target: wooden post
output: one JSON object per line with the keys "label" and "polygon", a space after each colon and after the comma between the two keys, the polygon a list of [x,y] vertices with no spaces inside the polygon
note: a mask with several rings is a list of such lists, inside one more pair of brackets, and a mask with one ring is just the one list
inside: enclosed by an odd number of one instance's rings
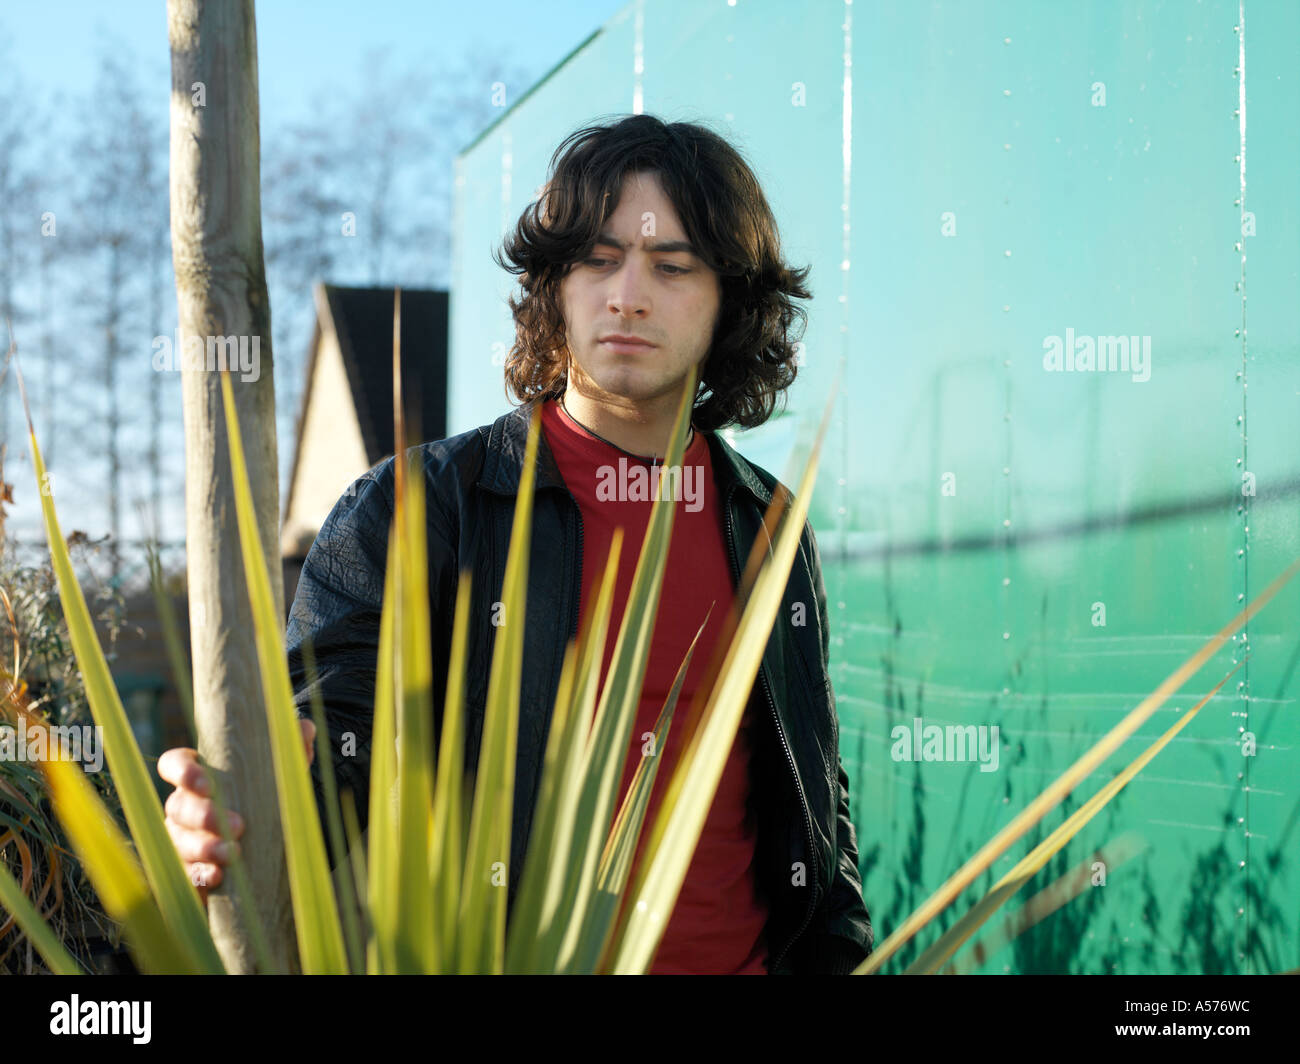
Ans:
{"label": "wooden post", "polygon": [[[240,844],[276,968],[293,972],[296,964],[290,898],[252,619],[240,553],[219,369],[239,349],[244,362],[230,373],[263,547],[269,566],[277,619],[284,616],[279,546],[278,473],[270,321],[260,221],[258,84],[253,0],[167,0],[172,76],[170,118],[170,189],[173,256],[179,304],[180,347],[173,355],[181,365],[186,459],[186,541],[196,723],[200,753],[220,773],[224,794],[248,825]],[[218,948],[230,972],[252,973],[256,961],[229,874],[209,897],[209,915]],[[186,359],[201,342],[203,369],[187,364]]]}

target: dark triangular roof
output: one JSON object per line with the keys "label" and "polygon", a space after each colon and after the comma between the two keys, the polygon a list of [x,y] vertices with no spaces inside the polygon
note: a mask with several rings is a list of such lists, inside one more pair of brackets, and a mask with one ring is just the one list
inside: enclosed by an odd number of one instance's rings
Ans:
{"label": "dark triangular roof", "polygon": [[[291,510],[293,487],[301,457],[302,434],[311,394],[323,315],[328,314],[338,341],[369,465],[373,466],[394,452],[392,380],[394,287],[351,287],[317,284],[317,320],[306,370],[306,382],[297,420],[294,457],[284,509],[286,516]],[[443,439],[446,433],[448,341],[448,292],[403,288],[401,294],[402,391],[406,406],[408,444]]]}
{"label": "dark triangular roof", "polygon": [[[350,288],[326,285],[325,291],[356,405],[368,461],[373,465],[393,453],[392,337],[393,333],[394,288]],[[448,295],[445,291],[402,289],[401,300],[402,384],[408,419],[418,416],[418,428],[408,423],[407,430],[411,444],[445,437],[446,413]]]}

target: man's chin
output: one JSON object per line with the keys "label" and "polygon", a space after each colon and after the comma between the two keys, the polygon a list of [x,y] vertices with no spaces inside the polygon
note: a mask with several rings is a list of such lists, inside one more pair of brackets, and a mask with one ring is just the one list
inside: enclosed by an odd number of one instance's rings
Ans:
{"label": "man's chin", "polygon": [[664,382],[652,379],[644,372],[624,368],[616,371],[601,373],[591,381],[597,396],[634,402],[640,402],[657,397],[665,392]]}
{"label": "man's chin", "polygon": [[684,373],[674,380],[664,375],[661,368],[625,362],[611,365],[608,361],[603,361],[593,371],[583,370],[577,382],[580,391],[599,401],[606,400],[614,402],[639,403],[679,398],[685,378]]}

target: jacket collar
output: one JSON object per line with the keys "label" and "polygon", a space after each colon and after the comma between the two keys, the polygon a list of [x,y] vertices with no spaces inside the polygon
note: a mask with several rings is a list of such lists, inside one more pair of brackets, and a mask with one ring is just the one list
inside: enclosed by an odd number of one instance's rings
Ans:
{"label": "jacket collar", "polygon": [[[518,406],[500,417],[488,428],[487,453],[478,482],[479,487],[504,495],[517,495],[524,458],[529,420],[534,409],[541,400],[536,399]],[[750,464],[714,432],[704,432],[710,447],[716,488],[725,500],[733,484],[745,489],[764,507],[770,504],[773,493],[754,472]],[[540,489],[550,487],[566,488],[560,471],[543,433],[539,441],[536,487]]]}

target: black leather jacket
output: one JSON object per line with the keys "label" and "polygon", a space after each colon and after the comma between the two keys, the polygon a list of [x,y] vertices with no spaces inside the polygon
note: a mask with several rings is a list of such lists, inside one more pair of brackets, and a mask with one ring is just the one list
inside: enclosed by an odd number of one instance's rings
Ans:
{"label": "black leather jacket", "polygon": [[[856,837],[849,813],[848,780],[839,759],[837,714],[828,671],[828,617],[816,538],[807,524],[750,700],[754,715],[751,808],[757,819],[756,877],[759,895],[769,907],[766,934],[772,973],[847,973],[871,951],[873,932],[861,892]],[[363,830],[366,824],[374,680],[387,542],[395,497],[391,456],[354,482],[324,522],[303,565],[287,628],[289,666],[299,715],[311,714],[300,644],[311,637],[340,789],[352,788]],[[524,404],[486,426],[417,447],[426,473],[430,600],[433,635],[435,732],[440,730],[458,570],[470,569],[475,603],[500,598],[531,405]],[[582,532],[580,510],[566,487],[543,434],[539,445],[508,885],[511,906],[518,887],[566,640],[577,634],[582,568]],[[746,461],[716,433],[707,433],[717,489],[723,501],[734,587],[777,483],[770,473]],[[472,610],[466,695],[466,766],[477,764],[494,632],[487,609]],[[344,754],[344,734],[355,736],[355,754]],[[320,801],[319,764],[311,770]]]}

